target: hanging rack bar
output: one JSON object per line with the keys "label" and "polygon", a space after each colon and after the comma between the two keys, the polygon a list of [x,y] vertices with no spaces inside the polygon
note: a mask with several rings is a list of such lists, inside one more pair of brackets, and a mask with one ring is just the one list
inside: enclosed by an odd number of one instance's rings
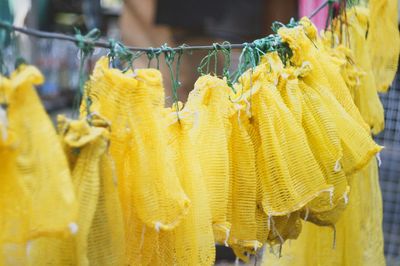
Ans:
{"label": "hanging rack bar", "polygon": [[[182,51],[187,50],[191,51],[198,50],[204,50],[227,49],[242,49],[246,47],[254,47],[255,45],[251,43],[243,43],[241,44],[229,44],[207,45],[183,46],[171,48],[159,47],[159,48],[127,46],[128,49],[132,51],[145,52],[155,52]],[[60,33],[42,31],[34,29],[23,27],[18,27],[6,22],[0,20],[0,27],[6,29],[19,32],[21,33],[39,38],[60,40],[74,42],[72,43],[77,43],[77,37]],[[97,41],[93,42],[86,40],[79,40],[88,44],[92,44],[96,47],[106,48],[110,49],[110,43],[105,41]],[[311,13],[310,18],[314,16],[321,10],[329,3],[333,0],[327,0]]]}

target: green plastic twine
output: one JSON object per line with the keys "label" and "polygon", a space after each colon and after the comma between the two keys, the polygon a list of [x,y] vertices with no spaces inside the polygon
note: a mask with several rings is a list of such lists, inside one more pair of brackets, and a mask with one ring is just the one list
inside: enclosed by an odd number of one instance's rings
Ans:
{"label": "green plastic twine", "polygon": [[[173,101],[176,106],[176,113],[178,121],[180,121],[179,117],[179,113],[178,102],[179,101],[178,90],[181,84],[180,85],[179,76],[179,72],[181,60],[181,57],[183,53],[183,49],[177,50],[179,51],[175,51],[170,47],[166,45],[168,44],[164,44],[160,47],[163,51],[166,63],[167,66],[170,74],[171,82],[172,87]],[[178,53],[177,61],[175,65],[175,69],[174,71],[173,65],[175,58],[176,53],[177,55]]]}
{"label": "green plastic twine", "polygon": [[253,48],[256,45],[253,43],[244,43],[244,47],[239,57],[239,59],[238,68],[234,77],[234,82],[238,82],[237,81],[240,77],[247,69],[256,67],[258,63],[258,59],[256,58],[257,50]]}
{"label": "green plastic twine", "polygon": [[148,64],[147,68],[150,68],[151,66],[151,61],[156,57],[155,50],[153,47],[150,47],[150,51],[147,51],[146,53],[148,60]]}
{"label": "green plastic twine", "polygon": [[[0,39],[1,43],[0,60],[0,70],[1,74],[5,76],[9,74],[9,71],[6,65],[4,60],[4,56],[3,52],[7,46],[11,44],[12,38],[11,39],[11,34],[13,31],[11,22],[7,21],[5,21],[6,27],[2,28],[2,30],[0,30]],[[12,18],[9,19],[12,20]]]}
{"label": "green plastic twine", "polygon": [[148,60],[148,68],[152,67],[151,66],[151,63],[154,58],[156,59],[156,66],[158,70],[159,68],[159,56],[162,52],[161,48],[156,48],[150,47],[150,51],[147,51],[146,53]]}
{"label": "green plastic twine", "polygon": [[113,39],[109,39],[110,50],[108,54],[111,69],[112,68],[116,68],[115,60],[117,59],[121,62],[123,62],[128,63],[126,67],[122,69],[122,72],[126,72],[130,69],[134,70],[133,66],[133,62],[143,54],[144,53],[140,51],[134,52],[130,51],[127,47],[120,42],[117,41]]}
{"label": "green plastic twine", "polygon": [[[77,111],[81,102],[81,100],[84,94],[84,86],[86,79],[84,71],[85,63],[89,57],[93,54],[94,48],[94,42],[99,39],[101,34],[99,30],[95,28],[90,31],[90,32],[83,36],[78,29],[75,29],[76,32],[75,36],[76,40],[76,44],[79,49],[80,60],[79,69],[79,90],[75,104],[76,104],[75,109]],[[89,96],[89,92],[87,90],[85,100],[86,100],[87,118],[89,121],[90,114],[90,110],[91,100]]]}
{"label": "green plastic twine", "polygon": [[235,94],[236,92],[236,90],[234,88],[230,72],[231,60],[231,45],[228,41],[224,41],[220,46],[220,49],[223,55],[224,59],[223,73],[223,77],[225,78],[228,85]]}

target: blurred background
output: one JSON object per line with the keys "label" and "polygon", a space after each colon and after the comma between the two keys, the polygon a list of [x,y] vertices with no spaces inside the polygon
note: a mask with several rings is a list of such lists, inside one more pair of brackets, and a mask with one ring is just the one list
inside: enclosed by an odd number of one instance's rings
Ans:
{"label": "blurred background", "polygon": [[[280,21],[286,24],[292,16],[297,19],[304,15],[308,15],[324,1],[317,0],[206,0],[84,0],[80,1],[68,0],[0,0],[0,20],[11,22],[18,26],[24,26],[41,30],[71,34],[75,34],[75,28],[85,33],[94,28],[100,29],[104,40],[111,38],[118,40],[129,46],[158,47],[166,43],[173,48],[182,44],[195,45],[209,45],[215,42],[228,41],[232,43],[250,42],[271,33],[270,27],[273,21]],[[37,66],[47,78],[45,84],[38,89],[44,104],[50,114],[71,112],[73,104],[79,84],[79,56],[78,49],[74,43],[54,40],[42,39],[16,34],[10,41],[4,38],[5,30],[0,30],[2,45],[1,54],[8,70],[11,71],[17,58],[22,57],[28,62]],[[388,93],[381,96],[386,112],[386,130],[377,137],[377,141],[386,147],[381,155],[382,163],[380,170],[380,178],[384,204],[384,215],[385,253],[389,265],[400,265],[400,75],[396,79]],[[179,100],[184,101],[198,76],[197,67],[208,51],[198,51],[184,54],[180,71]],[[163,57],[160,55],[160,69],[163,74],[167,97],[165,102],[170,105],[170,78]],[[93,55],[87,63],[85,72],[89,73],[94,64],[99,57],[108,53],[106,49],[96,48]],[[228,248],[218,247],[217,257],[219,261],[231,261],[235,258]],[[321,28],[325,26],[326,8],[312,19]],[[134,61],[134,67],[148,67],[149,61],[145,55]],[[232,70],[236,67],[240,50],[232,50]],[[156,67],[154,59],[149,66]],[[217,65],[221,72],[223,62]]]}

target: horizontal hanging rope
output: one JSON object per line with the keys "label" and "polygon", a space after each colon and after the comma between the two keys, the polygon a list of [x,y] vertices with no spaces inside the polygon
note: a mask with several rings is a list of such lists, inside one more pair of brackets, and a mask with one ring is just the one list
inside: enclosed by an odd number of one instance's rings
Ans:
{"label": "horizontal hanging rope", "polygon": [[[6,22],[0,20],[0,27],[13,31],[21,32],[21,33],[39,38],[51,39],[55,39],[65,41],[69,41],[74,43],[81,42],[92,45],[96,47],[106,48],[110,49],[111,47],[109,41],[92,41],[84,39],[85,40],[79,40],[74,36],[69,35],[60,33],[42,31],[24,27],[18,27]],[[252,47],[256,45],[249,43],[243,43],[241,44],[223,44],[211,45],[181,46],[172,48],[168,47],[168,48],[161,47],[157,48],[147,47],[143,47],[127,46],[127,48],[132,51],[145,52],[158,52],[179,51],[190,50],[188,51],[199,50],[208,50],[235,49],[242,49],[246,47]],[[311,13],[310,17],[312,17],[325,7],[329,3],[333,0],[327,0],[320,6],[316,10]]]}

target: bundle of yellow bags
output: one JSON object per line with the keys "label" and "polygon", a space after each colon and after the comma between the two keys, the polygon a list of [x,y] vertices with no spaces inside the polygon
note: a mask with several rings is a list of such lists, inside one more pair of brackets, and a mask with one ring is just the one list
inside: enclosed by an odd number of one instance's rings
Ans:
{"label": "bundle of yellow bags", "polygon": [[[338,25],[320,36],[308,18],[301,19],[298,26],[279,28],[278,35],[290,48],[294,55],[284,64],[276,52],[270,52],[261,57],[258,65],[244,72],[231,89],[224,78],[209,74],[199,77],[185,104],[177,102],[168,108],[164,107],[165,97],[161,74],[157,69],[137,69],[124,72],[111,67],[106,56],[99,59],[87,84],[78,120],[58,117],[56,133],[33,87],[43,82],[43,77],[35,67],[21,65],[11,76],[0,78],[0,191],[0,265],[212,265],[215,260],[215,244],[230,246],[238,258],[247,262],[250,256],[264,253],[264,265],[384,265],[381,224],[382,210],[375,156],[382,148],[373,141],[371,133],[378,134],[384,128],[383,109],[376,92],[387,86],[391,69],[375,68],[371,58],[376,57],[392,66],[396,55],[380,54],[366,37],[366,22],[375,13],[361,6],[348,11],[349,27],[344,36]],[[380,84],[383,75],[388,79]]]}

